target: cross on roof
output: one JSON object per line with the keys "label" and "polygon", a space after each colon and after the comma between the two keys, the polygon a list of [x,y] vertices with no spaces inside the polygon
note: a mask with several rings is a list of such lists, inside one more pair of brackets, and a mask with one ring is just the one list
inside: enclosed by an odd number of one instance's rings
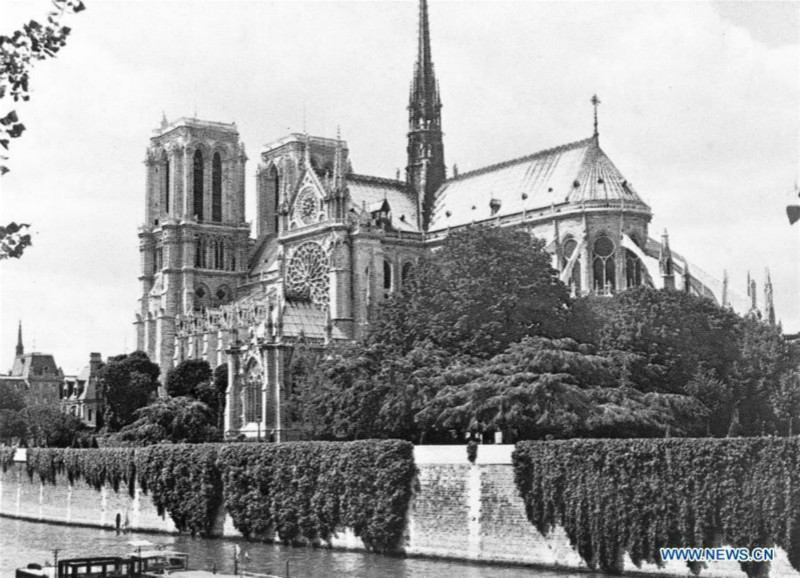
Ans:
{"label": "cross on roof", "polygon": [[594,131],[593,136],[596,137],[599,135],[598,126],[598,107],[601,102],[596,94],[591,98],[591,102],[594,108]]}

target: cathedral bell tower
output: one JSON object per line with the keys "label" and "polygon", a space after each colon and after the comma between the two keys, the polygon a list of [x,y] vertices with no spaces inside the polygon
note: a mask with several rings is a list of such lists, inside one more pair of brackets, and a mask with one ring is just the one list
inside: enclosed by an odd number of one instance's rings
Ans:
{"label": "cathedral bell tower", "polygon": [[145,160],[147,171],[145,202],[145,221],[139,232],[141,261],[140,270],[141,293],[137,315],[137,348],[146,352],[161,368],[163,377],[173,365],[175,353],[175,322],[178,315],[191,315],[201,320],[206,310],[232,301],[245,274],[250,229],[245,220],[244,184],[246,156],[235,125],[183,117],[170,124],[165,118],[152,136]]}
{"label": "cathedral bell tower", "polygon": [[408,136],[406,177],[409,188],[416,196],[418,217],[423,229],[427,229],[429,224],[434,202],[434,195],[446,177],[442,128],[441,127],[441,103],[438,84],[435,77],[431,52],[427,0],[420,0],[420,6],[417,59],[411,84],[409,104],[409,129]]}

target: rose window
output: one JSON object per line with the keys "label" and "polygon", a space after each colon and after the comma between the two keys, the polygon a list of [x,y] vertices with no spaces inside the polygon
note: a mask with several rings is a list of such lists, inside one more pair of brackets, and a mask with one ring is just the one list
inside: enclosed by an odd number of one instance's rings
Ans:
{"label": "rose window", "polygon": [[301,191],[296,205],[299,218],[303,225],[308,225],[316,222],[317,212],[317,199],[312,189],[306,188]]}
{"label": "rose window", "polygon": [[300,301],[309,301],[317,305],[325,305],[328,301],[329,286],[328,271],[328,257],[322,246],[314,242],[308,242],[299,246],[294,252],[287,266],[286,279],[286,296],[290,299]]}

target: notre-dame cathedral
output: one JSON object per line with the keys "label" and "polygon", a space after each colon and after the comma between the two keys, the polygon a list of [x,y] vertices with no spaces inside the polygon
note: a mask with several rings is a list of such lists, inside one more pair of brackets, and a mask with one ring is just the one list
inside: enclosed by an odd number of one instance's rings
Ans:
{"label": "notre-dame cathedral", "polygon": [[[420,256],[450,232],[474,224],[520,227],[545,240],[555,267],[574,295],[609,294],[637,285],[688,291],[747,312],[756,311],[755,284],[748,281],[749,300],[738,304],[725,279],[717,283],[670,249],[666,233],[658,241],[650,237],[651,210],[600,147],[595,104],[594,134],[585,139],[465,173],[447,175],[441,121],[442,106],[432,60],[426,0],[420,0],[418,53],[410,91],[405,180],[397,180],[361,175],[353,170],[346,141],[292,133],[268,145],[259,153],[255,241],[245,218],[246,155],[235,125],[188,118],[169,123],[164,118],[148,146],[145,221],[140,233],[141,293],[136,319],[138,344],[165,372],[182,360],[201,357],[214,367],[228,362],[229,380],[225,421],[226,435],[273,436],[277,441],[296,438],[302,428],[288,412],[290,358],[299,341],[319,348],[334,340],[358,340],[364,335],[382,300],[402,285]],[[764,318],[775,322],[769,279],[764,287]]]}

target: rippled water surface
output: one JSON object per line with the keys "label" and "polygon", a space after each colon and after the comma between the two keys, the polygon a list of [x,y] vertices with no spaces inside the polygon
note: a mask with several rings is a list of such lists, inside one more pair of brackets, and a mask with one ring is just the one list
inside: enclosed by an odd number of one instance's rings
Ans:
{"label": "rippled water surface", "polygon": [[344,576],[358,578],[444,578],[448,577],[467,578],[589,578],[602,576],[584,573],[559,573],[519,567],[487,566],[422,559],[390,557],[367,553],[298,548],[248,542],[244,540],[206,539],[167,535],[133,533],[118,535],[114,531],[80,527],[72,527],[0,518],[0,578],[14,577],[14,569],[35,562],[41,563],[52,559],[52,548],[60,548],[59,559],[95,555],[123,555],[130,552],[127,542],[134,539],[144,539],[189,553],[191,567],[210,569],[214,563],[219,570],[232,572],[234,544],[239,544],[250,557],[243,568],[250,571],[284,576],[288,560],[292,578],[335,578]]}

